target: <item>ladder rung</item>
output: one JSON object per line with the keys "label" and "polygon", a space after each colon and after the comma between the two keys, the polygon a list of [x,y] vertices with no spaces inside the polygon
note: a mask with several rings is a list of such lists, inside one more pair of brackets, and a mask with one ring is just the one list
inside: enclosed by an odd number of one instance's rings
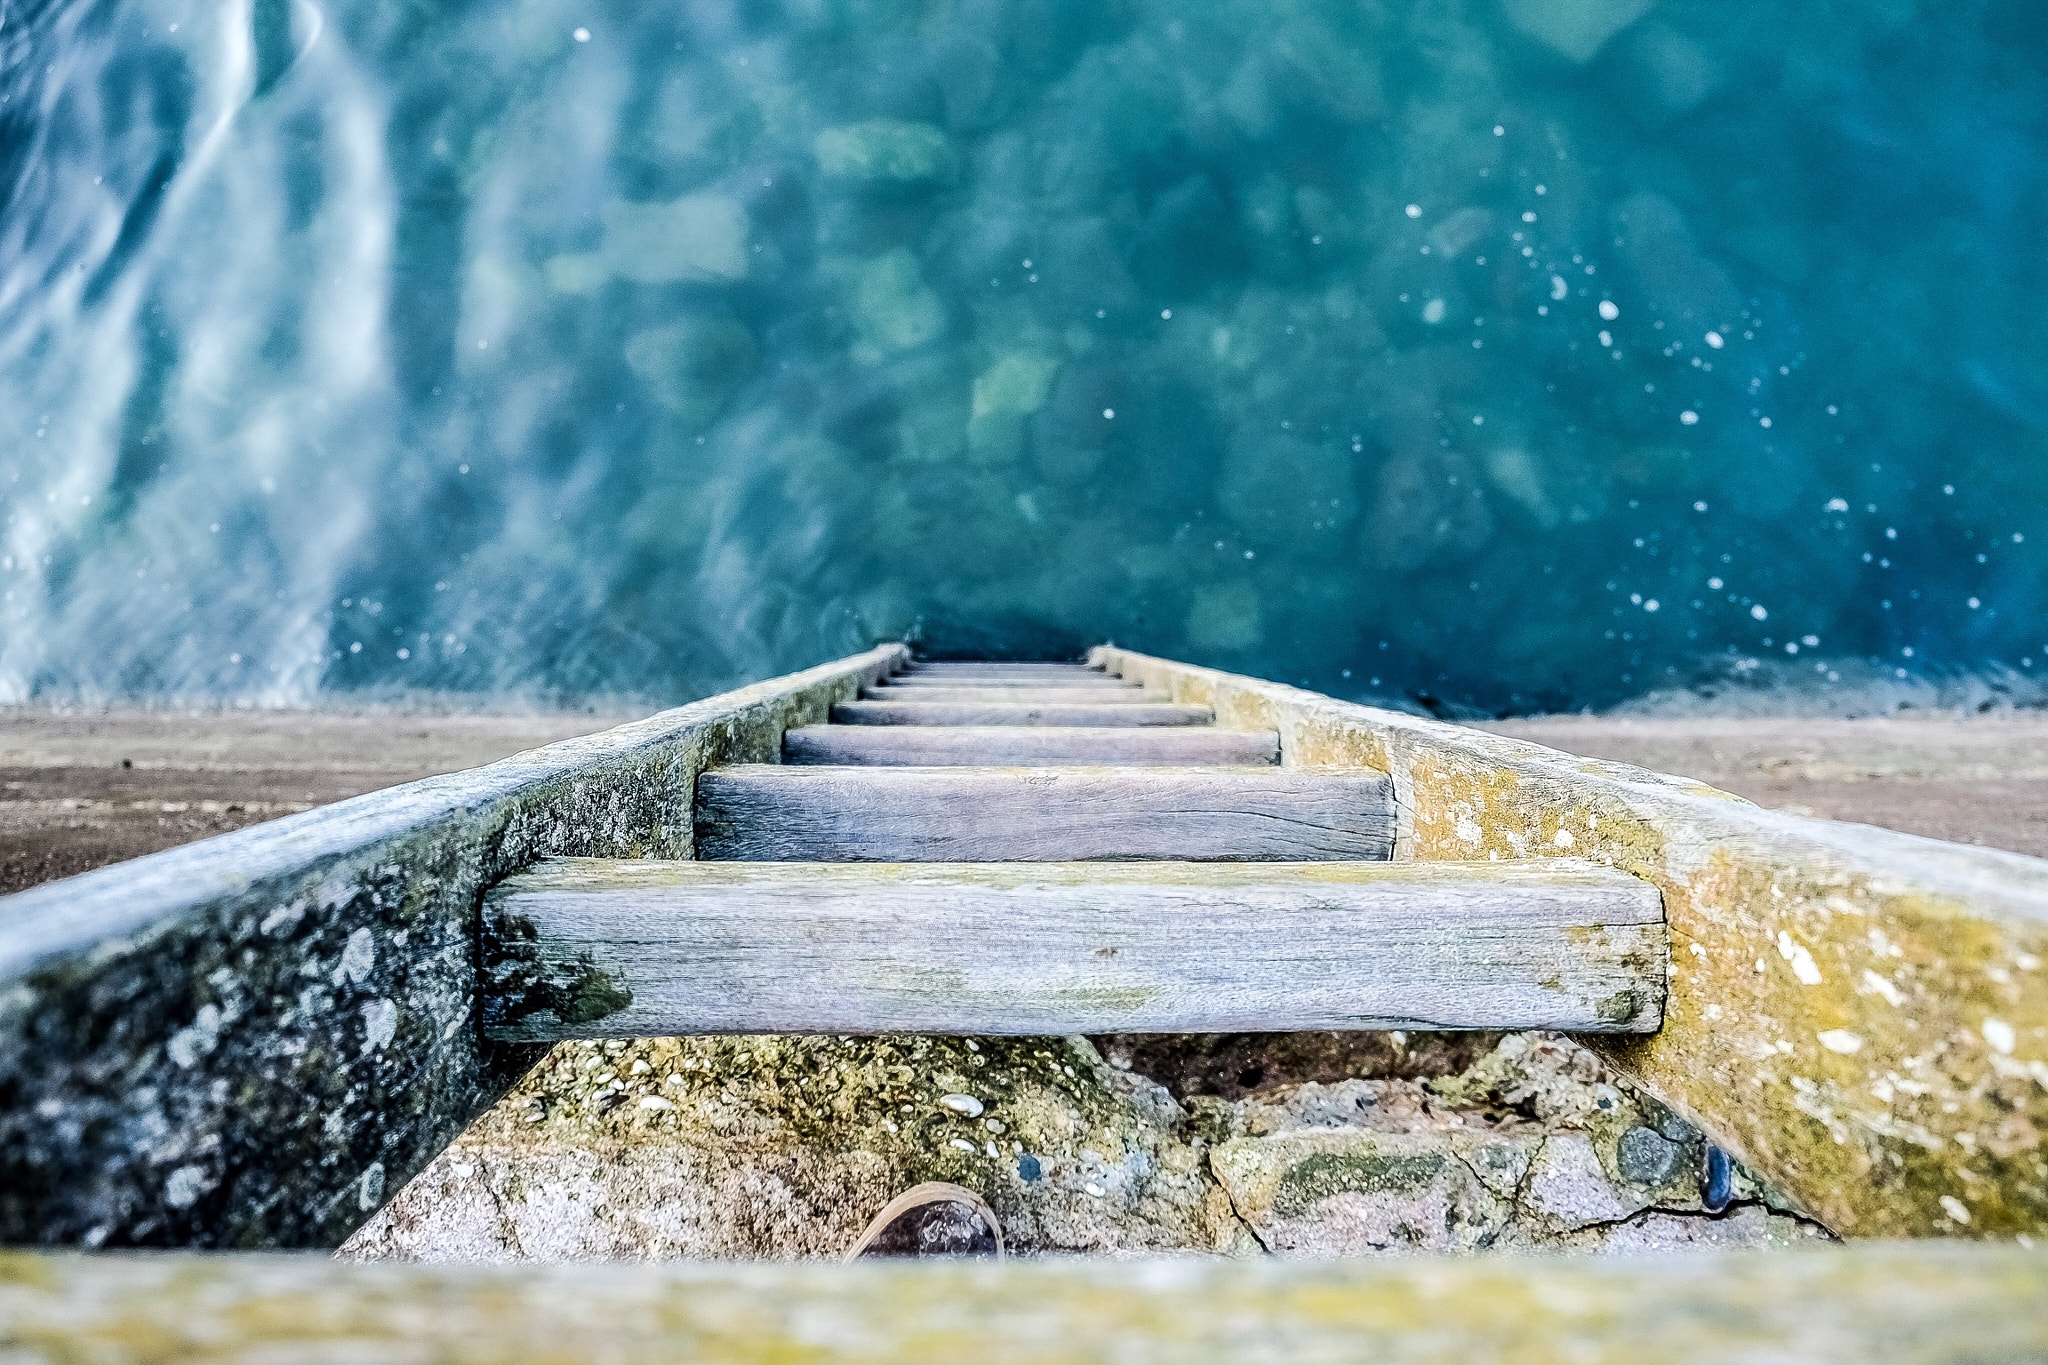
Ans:
{"label": "ladder rung", "polygon": [[562,860],[509,880],[487,898],[485,1034],[504,1041],[759,1032],[1013,1034],[1390,1029],[1548,1029],[1653,1032],[1662,1016],[1667,948],[1660,899],[1654,886],[1606,867],[1576,862],[1330,864],[1241,867],[1189,864],[869,867]]}
{"label": "ladder rung", "polygon": [[1037,689],[1076,693],[1082,695],[1119,694],[1143,692],[1141,684],[1095,674],[1077,677],[1053,676],[1019,676],[979,677],[971,675],[896,675],[883,681],[888,687],[902,690],[965,689],[994,692],[1010,689]]}
{"label": "ladder rung", "polygon": [[1201,727],[896,727],[823,725],[786,730],[782,749],[786,763],[915,766],[1052,765],[1273,765],[1279,761],[1279,735],[1272,731],[1230,731]]}
{"label": "ladder rung", "polygon": [[834,723],[853,725],[927,725],[972,726],[1027,725],[1130,726],[1189,726],[1209,724],[1214,717],[1211,708],[1205,706],[1118,702],[1048,703],[1026,704],[996,702],[949,703],[914,701],[858,701],[832,706],[830,717]]}
{"label": "ladder rung", "polygon": [[1011,684],[909,687],[884,685],[863,689],[863,699],[889,703],[936,704],[1071,704],[1099,705],[1171,704],[1171,696],[1134,687],[1045,687]]}
{"label": "ladder rung", "polygon": [[740,765],[705,772],[697,780],[695,856],[708,860],[764,861],[1035,862],[1149,859],[1218,861],[1380,859],[1389,858],[1395,825],[1391,783],[1385,774],[1364,769],[1164,768],[855,767]]}

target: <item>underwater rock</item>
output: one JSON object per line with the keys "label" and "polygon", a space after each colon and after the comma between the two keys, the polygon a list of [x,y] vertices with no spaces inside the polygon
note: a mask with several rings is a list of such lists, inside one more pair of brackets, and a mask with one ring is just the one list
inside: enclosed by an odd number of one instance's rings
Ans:
{"label": "underwater rock", "polygon": [[622,350],[630,370],[648,386],[658,401],[696,423],[711,420],[753,373],[759,361],[758,347],[751,331],[728,313],[686,317],[671,325],[644,330],[630,337]]}
{"label": "underwater rock", "polygon": [[746,213],[738,202],[721,194],[692,194],[668,203],[643,205],[614,200],[605,207],[605,260],[615,274],[636,283],[719,282],[739,280],[748,273]]}
{"label": "underwater rock", "polygon": [[1020,452],[1026,431],[1025,419],[1043,407],[1062,362],[1057,358],[1029,352],[1014,352],[1001,357],[974,380],[968,432],[968,446],[979,458],[991,460],[1009,458]]}
{"label": "underwater rock", "polygon": [[821,130],[813,147],[821,170],[830,178],[877,186],[900,187],[933,185],[950,181],[956,173],[956,160],[951,140],[942,129],[927,123],[880,119]]}
{"label": "underwater rock", "polygon": [[1287,434],[1240,432],[1225,452],[1215,498],[1217,508],[1254,548],[1308,558],[1330,558],[1342,552],[1358,511],[1352,454],[1332,445],[1315,445]]}
{"label": "underwater rock", "polygon": [[1613,206],[1611,217],[1617,252],[1632,279],[1652,309],[1671,322],[1682,324],[1681,339],[1694,342],[1711,329],[1733,330],[1743,311],[1743,297],[1723,270],[1701,253],[1679,209],[1668,199],[1650,192],[1637,192]]}
{"label": "underwater rock", "polygon": [[1256,647],[1264,637],[1263,617],[1259,595],[1250,583],[1234,582],[1208,585],[1196,589],[1183,626],[1184,635],[1191,643],[1204,650],[1229,652],[1250,650]]}
{"label": "underwater rock", "polygon": [[1582,65],[1592,60],[1609,40],[1649,12],[1655,0],[1502,0],[1502,12],[1516,31],[1545,44],[1573,62]]}
{"label": "underwater rock", "polygon": [[1188,295],[1221,278],[1241,273],[1248,261],[1235,218],[1210,174],[1196,173],[1167,190],[1154,201],[1138,229],[1133,254],[1133,269],[1142,283],[1168,300]]}
{"label": "underwater rock", "polygon": [[605,233],[602,248],[594,253],[568,254],[550,258],[545,267],[550,285],[560,293],[590,293],[614,277],[641,284],[718,283],[738,281],[748,275],[747,218],[742,204],[718,193],[692,194],[667,203],[607,202],[603,210]]}
{"label": "underwater rock", "polygon": [[1724,74],[1720,64],[1709,50],[1672,26],[1653,20],[1638,25],[1623,42],[1639,117],[1656,127],[1671,117],[1694,110],[1722,86]]}
{"label": "underwater rock", "polygon": [[943,303],[925,283],[916,257],[907,249],[899,249],[856,265],[847,274],[845,297],[850,317],[861,344],[856,357],[872,363],[927,344],[943,334],[947,321]]}
{"label": "underwater rock", "polygon": [[1410,451],[1389,459],[1381,469],[1377,497],[1366,527],[1367,548],[1383,566],[1398,572],[1413,572],[1428,566],[1455,563],[1476,554],[1493,535],[1494,521],[1485,499],[1478,472],[1469,459],[1455,451]]}

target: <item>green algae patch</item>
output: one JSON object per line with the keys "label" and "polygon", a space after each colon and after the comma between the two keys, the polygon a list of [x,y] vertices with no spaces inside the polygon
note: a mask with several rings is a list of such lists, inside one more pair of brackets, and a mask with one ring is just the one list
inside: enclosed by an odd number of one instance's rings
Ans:
{"label": "green algae patch", "polygon": [[1273,1211],[1283,1216],[1299,1216],[1334,1195],[1346,1192],[1374,1193],[1422,1186],[1442,1173],[1447,1157],[1439,1155],[1347,1154],[1318,1151],[1286,1169],[1273,1193]]}

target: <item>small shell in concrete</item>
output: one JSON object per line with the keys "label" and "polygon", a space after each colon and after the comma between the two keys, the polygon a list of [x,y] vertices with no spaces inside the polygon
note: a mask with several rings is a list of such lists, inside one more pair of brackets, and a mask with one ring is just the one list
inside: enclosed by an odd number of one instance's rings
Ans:
{"label": "small shell in concrete", "polygon": [[984,1105],[977,1097],[963,1093],[952,1093],[942,1097],[939,1102],[941,1107],[957,1114],[970,1118],[979,1117],[984,1111]]}

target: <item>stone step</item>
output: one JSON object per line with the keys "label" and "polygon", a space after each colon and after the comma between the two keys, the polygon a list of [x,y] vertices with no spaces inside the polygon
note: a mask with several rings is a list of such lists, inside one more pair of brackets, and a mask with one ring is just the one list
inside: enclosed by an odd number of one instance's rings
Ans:
{"label": "stone step", "polygon": [[1652,1032],[1661,1020],[1667,950],[1660,895],[1651,884],[1598,864],[1568,860],[1225,866],[1172,862],[1116,867],[1068,863],[853,867],[831,863],[731,864],[577,859],[552,862],[502,883],[486,900],[484,1024],[487,1037],[510,1041],[744,1033],[1032,1035],[1364,1029],[1550,1029],[1607,1032]]}
{"label": "stone step", "polygon": [[737,765],[703,773],[697,780],[694,851],[699,859],[743,861],[1028,862],[1116,860],[1274,861],[1385,860],[1391,852],[1395,820],[1391,784],[1384,773],[1364,769],[1200,768],[1080,768]]}
{"label": "stone step", "polygon": [[783,757],[786,764],[926,766],[1049,765],[1275,765],[1279,759],[1279,735],[1272,731],[1231,731],[1205,727],[1124,727],[998,726],[980,727],[819,725],[789,729],[783,736]]}

